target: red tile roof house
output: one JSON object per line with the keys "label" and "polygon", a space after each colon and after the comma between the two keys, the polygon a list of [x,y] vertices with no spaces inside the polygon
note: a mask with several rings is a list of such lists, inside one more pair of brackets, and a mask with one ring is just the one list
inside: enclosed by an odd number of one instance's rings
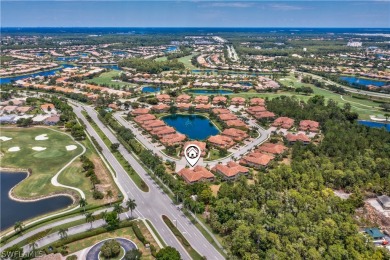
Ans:
{"label": "red tile roof house", "polygon": [[220,114],[219,113],[218,118],[223,121],[236,120],[237,118],[237,116],[233,114],[229,114],[231,113],[227,114]]}
{"label": "red tile roof house", "polygon": [[169,106],[165,104],[158,104],[160,105],[155,105],[151,107],[151,110],[155,112],[160,113],[165,112],[169,110],[170,106]]}
{"label": "red tile roof house", "polygon": [[253,115],[259,112],[262,112],[267,111],[265,107],[263,106],[251,106],[253,107],[249,107],[247,110],[248,113]]}
{"label": "red tile roof house", "polygon": [[200,111],[209,111],[211,109],[211,105],[209,104],[198,104],[195,106],[195,110]]}
{"label": "red tile roof house", "polygon": [[178,103],[177,106],[178,109],[182,111],[190,110],[188,109],[193,105],[189,103]]}
{"label": "red tile roof house", "polygon": [[148,131],[152,131],[154,129],[165,126],[167,125],[161,120],[151,120],[149,121],[145,121],[142,125],[142,127]]}
{"label": "red tile roof house", "polygon": [[12,106],[8,105],[8,106],[3,107],[3,112],[6,113],[11,113],[16,111],[18,107],[16,106]]}
{"label": "red tile roof house", "polygon": [[117,105],[113,103],[112,103],[108,105],[108,107],[114,110],[118,110],[119,109]]}
{"label": "red tile roof house", "polygon": [[131,113],[133,115],[140,115],[147,114],[151,111],[149,109],[143,108],[136,108],[138,109],[134,109]]}
{"label": "red tile roof house", "polygon": [[231,113],[229,109],[223,108],[215,108],[211,110],[213,111],[212,112],[215,114],[229,114]]}
{"label": "red tile roof house", "polygon": [[201,156],[204,157],[207,153],[206,143],[205,142],[197,141],[187,141],[183,146],[183,148],[181,153],[182,157],[184,154],[184,150],[188,145],[193,144],[197,145],[201,150],[202,152],[201,151]]}
{"label": "red tile roof house", "polygon": [[171,146],[181,144],[186,138],[187,137],[183,134],[177,133],[173,134],[171,134],[163,137],[163,138],[160,139],[161,143],[162,143],[167,146]]}
{"label": "red tile roof house", "polygon": [[248,134],[244,131],[238,129],[232,128],[227,128],[229,129],[225,129],[222,133],[222,135],[227,136],[231,138],[235,141],[241,141],[247,138],[248,138]]}
{"label": "red tile roof house", "polygon": [[289,144],[293,144],[298,141],[300,141],[304,144],[306,145],[310,143],[310,138],[303,134],[298,134],[296,135],[289,133],[286,136],[286,138],[289,143]]}
{"label": "red tile roof house", "polygon": [[267,111],[263,111],[265,112],[259,112],[255,114],[254,115],[255,118],[258,119],[271,119],[275,117],[275,114],[273,112]]}
{"label": "red tile roof house", "polygon": [[231,105],[245,105],[246,99],[241,97],[233,97],[231,100]]}
{"label": "red tile roof house", "polygon": [[162,137],[176,133],[175,129],[172,127],[166,126],[162,126],[164,127],[160,127],[152,130],[151,133],[152,135],[156,135],[160,138],[162,138]]}
{"label": "red tile roof house", "polygon": [[176,99],[176,103],[189,103],[191,99],[191,96],[183,94],[184,95],[179,95]]}
{"label": "red tile roof house", "polygon": [[209,97],[205,96],[196,96],[194,100],[194,103],[197,104],[208,104],[209,101]]}
{"label": "red tile roof house", "polygon": [[279,127],[285,129],[290,129],[294,124],[294,119],[293,119],[286,117],[280,117],[276,119],[275,120],[272,124],[272,126],[277,127]]}
{"label": "red tile roof house", "polygon": [[246,165],[252,167],[260,169],[261,168],[266,168],[268,165],[270,161],[274,159],[274,156],[269,155],[261,153],[253,152],[252,152],[241,159],[240,164]]}
{"label": "red tile roof house", "polygon": [[319,130],[319,123],[315,121],[309,120],[301,120],[300,123],[299,130],[303,131],[318,132]]}
{"label": "red tile roof house", "polygon": [[54,116],[51,116],[45,119],[44,122],[45,125],[56,125],[60,120],[60,116],[56,115],[52,115]]}
{"label": "red tile roof house", "polygon": [[55,106],[54,105],[50,103],[45,103],[47,104],[42,104],[40,107],[45,113],[50,112],[50,111],[55,109]]}
{"label": "red tile roof house", "polygon": [[212,146],[213,145],[216,146],[220,148],[224,148],[227,149],[233,146],[235,143],[233,139],[227,136],[220,135],[216,135],[208,138],[208,140]]}
{"label": "red tile roof house", "polygon": [[223,96],[217,96],[213,98],[212,103],[214,105],[219,105],[221,103],[226,104],[227,100],[227,98]]}
{"label": "red tile roof house", "polygon": [[227,127],[233,127],[242,129],[246,129],[248,128],[247,124],[242,121],[238,119],[236,120],[230,120],[225,122]]}
{"label": "red tile roof house", "polygon": [[153,115],[149,114],[144,114],[146,115],[140,115],[135,117],[134,120],[136,122],[140,124],[141,124],[146,121],[154,120],[157,118]]}
{"label": "red tile roof house", "polygon": [[216,173],[222,175],[225,180],[232,180],[236,179],[241,175],[248,175],[249,171],[246,167],[240,165],[233,161],[229,161],[226,165],[218,164],[211,169],[211,171]]}
{"label": "red tile roof house", "polygon": [[261,98],[252,98],[250,101],[250,106],[258,106],[256,105],[264,106],[265,102],[265,100]]}
{"label": "red tile roof house", "polygon": [[24,114],[34,109],[32,108],[34,107],[25,106],[21,106],[23,107],[17,107],[16,111],[21,114]]}
{"label": "red tile roof house", "polygon": [[178,172],[178,175],[182,177],[188,184],[190,184],[201,181],[213,181],[214,179],[214,175],[204,167],[198,165],[192,169],[188,168],[184,168]]}
{"label": "red tile roof house", "polygon": [[266,143],[260,146],[260,147],[256,149],[256,151],[264,153],[272,154],[274,155],[283,154],[288,148],[285,146],[280,144]]}
{"label": "red tile roof house", "polygon": [[156,98],[157,98],[159,102],[164,103],[170,103],[171,101],[171,97],[167,94],[159,94],[161,95],[157,95]]}

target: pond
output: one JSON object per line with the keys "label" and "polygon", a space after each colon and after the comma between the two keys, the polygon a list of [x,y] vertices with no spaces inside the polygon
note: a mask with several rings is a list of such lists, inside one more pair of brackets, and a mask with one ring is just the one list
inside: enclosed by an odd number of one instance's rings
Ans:
{"label": "pond", "polygon": [[48,76],[55,75],[57,71],[61,71],[64,68],[69,68],[76,67],[70,64],[61,64],[62,67],[50,70],[37,72],[34,73],[17,76],[11,77],[0,78],[0,84],[3,84],[10,83],[13,81],[15,81],[31,77],[42,76]]}
{"label": "pond", "polygon": [[112,64],[110,65],[106,65],[102,66],[102,67],[113,70],[123,70],[116,64]]}
{"label": "pond", "polygon": [[387,84],[385,81],[376,80],[363,78],[353,77],[343,76],[339,79],[346,81],[351,84],[366,85],[364,86],[371,85],[377,86],[379,87],[383,86]]}
{"label": "pond", "polygon": [[1,197],[0,224],[0,229],[3,230],[7,228],[11,227],[18,221],[23,221],[51,212],[56,211],[71,205],[73,202],[71,198],[67,196],[61,196],[53,197],[32,202],[20,202],[13,200],[9,198],[8,193],[14,186],[25,178],[26,178],[26,173],[14,173],[0,172],[0,193]]}
{"label": "pond", "polygon": [[168,48],[167,46],[167,50],[166,48],[164,52],[172,52],[177,50],[179,48],[176,46],[169,46]]}
{"label": "pond", "polygon": [[390,131],[390,123],[385,123],[369,121],[362,120],[358,120],[358,122],[359,124],[367,126],[373,128],[385,128],[389,133]]}
{"label": "pond", "polygon": [[146,86],[142,88],[142,92],[145,93],[153,93],[158,92],[162,89],[160,87]]}
{"label": "pond", "polygon": [[218,95],[226,95],[231,94],[234,92],[230,90],[218,89],[217,90],[211,89],[190,89],[185,91],[188,93],[197,94],[213,95],[217,94]]}
{"label": "pond", "polygon": [[55,60],[60,61],[68,62],[71,61],[75,61],[79,60],[80,57],[78,56],[72,56],[68,57],[59,57]]}
{"label": "pond", "polygon": [[166,124],[174,128],[179,132],[186,135],[189,139],[198,140],[206,140],[210,136],[219,134],[219,131],[215,125],[208,118],[201,115],[193,115],[195,114],[187,115],[178,114],[166,116],[161,118]]}

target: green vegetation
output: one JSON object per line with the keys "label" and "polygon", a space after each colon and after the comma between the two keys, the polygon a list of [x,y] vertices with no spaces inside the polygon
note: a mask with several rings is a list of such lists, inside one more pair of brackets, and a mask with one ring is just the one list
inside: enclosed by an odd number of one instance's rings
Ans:
{"label": "green vegetation", "polygon": [[181,258],[180,253],[174,248],[169,246],[164,248],[159,251],[156,257],[157,260],[180,260]]}
{"label": "green vegetation", "polygon": [[136,69],[137,72],[145,72],[153,74],[159,73],[164,71],[173,70],[184,70],[185,68],[183,64],[177,60],[156,61],[152,60],[137,58],[132,58],[128,59],[125,59],[118,62],[118,66]]}
{"label": "green vegetation", "polygon": [[116,81],[119,77],[122,72],[115,70],[110,70],[112,71],[104,72],[97,77],[87,80],[85,81],[87,82],[96,84],[100,86],[108,87],[117,89],[121,89],[123,87],[133,87],[137,86],[131,83],[120,81],[121,82]]}
{"label": "green vegetation", "polygon": [[[193,249],[189,243],[182,234],[177,228],[171,221],[167,216],[163,215],[162,218],[165,223],[184,247],[191,257],[191,258],[195,260],[200,260],[204,258],[197,252],[197,251]],[[159,257],[160,253],[162,250],[161,249],[158,255],[157,253],[157,259],[167,259],[169,258],[165,258]]]}
{"label": "green vegetation", "polygon": [[[59,131],[55,131],[51,128],[33,127],[35,128],[1,128],[2,135],[12,138],[13,139],[6,142],[2,142],[1,151],[4,155],[2,158],[2,167],[29,169],[31,175],[15,187],[13,194],[21,198],[30,198],[42,196],[58,192],[64,192],[63,188],[56,187],[51,184],[51,178],[67,163],[76,156],[81,153],[82,148],[77,144],[67,135]],[[69,145],[76,145],[77,149],[68,152],[65,147]],[[45,135],[49,138],[46,140],[35,140],[36,136]],[[7,151],[13,147],[20,147],[20,151],[14,152]],[[34,151],[32,147],[47,147],[42,151]]]}
{"label": "green vegetation", "polygon": [[192,58],[198,55],[200,53],[193,53],[193,54],[179,58],[178,61],[184,64],[185,68],[191,70],[197,69],[198,68],[194,66],[191,62]]}

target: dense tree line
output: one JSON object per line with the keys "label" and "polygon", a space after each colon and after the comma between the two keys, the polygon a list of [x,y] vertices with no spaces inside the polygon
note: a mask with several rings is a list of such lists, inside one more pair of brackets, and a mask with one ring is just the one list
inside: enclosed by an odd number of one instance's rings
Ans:
{"label": "dense tree line", "polygon": [[144,72],[148,73],[155,74],[165,71],[172,70],[184,70],[185,68],[184,64],[175,59],[171,60],[161,61],[157,61],[148,59],[134,58],[128,58],[130,59],[125,59],[118,62],[118,66],[120,67],[124,67],[136,69],[137,72]]}
{"label": "dense tree line", "polygon": [[[359,233],[353,217],[356,208],[362,205],[364,192],[390,193],[390,133],[380,129],[371,129],[357,124],[350,116],[349,107],[339,108],[333,100],[325,104],[323,97],[315,96],[305,103],[289,97],[282,97],[267,101],[267,108],[279,115],[289,116],[297,120],[310,119],[319,121],[324,138],[318,145],[304,146],[298,143],[292,147],[292,165],[283,165],[271,170],[266,174],[260,173],[254,185],[249,185],[244,177],[237,184],[223,183],[220,187],[217,198],[210,200],[210,214],[208,221],[212,229],[223,236],[226,245],[230,251],[231,259],[362,259],[366,258],[381,259],[389,259],[390,255],[383,250],[376,248]],[[354,193],[346,201],[335,196],[331,188],[343,188]]]}

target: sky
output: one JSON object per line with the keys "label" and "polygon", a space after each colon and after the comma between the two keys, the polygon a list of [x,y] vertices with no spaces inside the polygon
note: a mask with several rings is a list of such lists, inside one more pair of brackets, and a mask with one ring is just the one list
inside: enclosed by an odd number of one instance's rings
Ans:
{"label": "sky", "polygon": [[120,1],[108,0],[91,1],[87,0],[48,0],[44,1],[26,0],[1,0],[1,27],[307,27],[311,28],[318,27],[365,28],[390,28],[390,0],[352,1],[254,1],[204,1],[200,0],[174,1],[140,1],[124,0]]}

